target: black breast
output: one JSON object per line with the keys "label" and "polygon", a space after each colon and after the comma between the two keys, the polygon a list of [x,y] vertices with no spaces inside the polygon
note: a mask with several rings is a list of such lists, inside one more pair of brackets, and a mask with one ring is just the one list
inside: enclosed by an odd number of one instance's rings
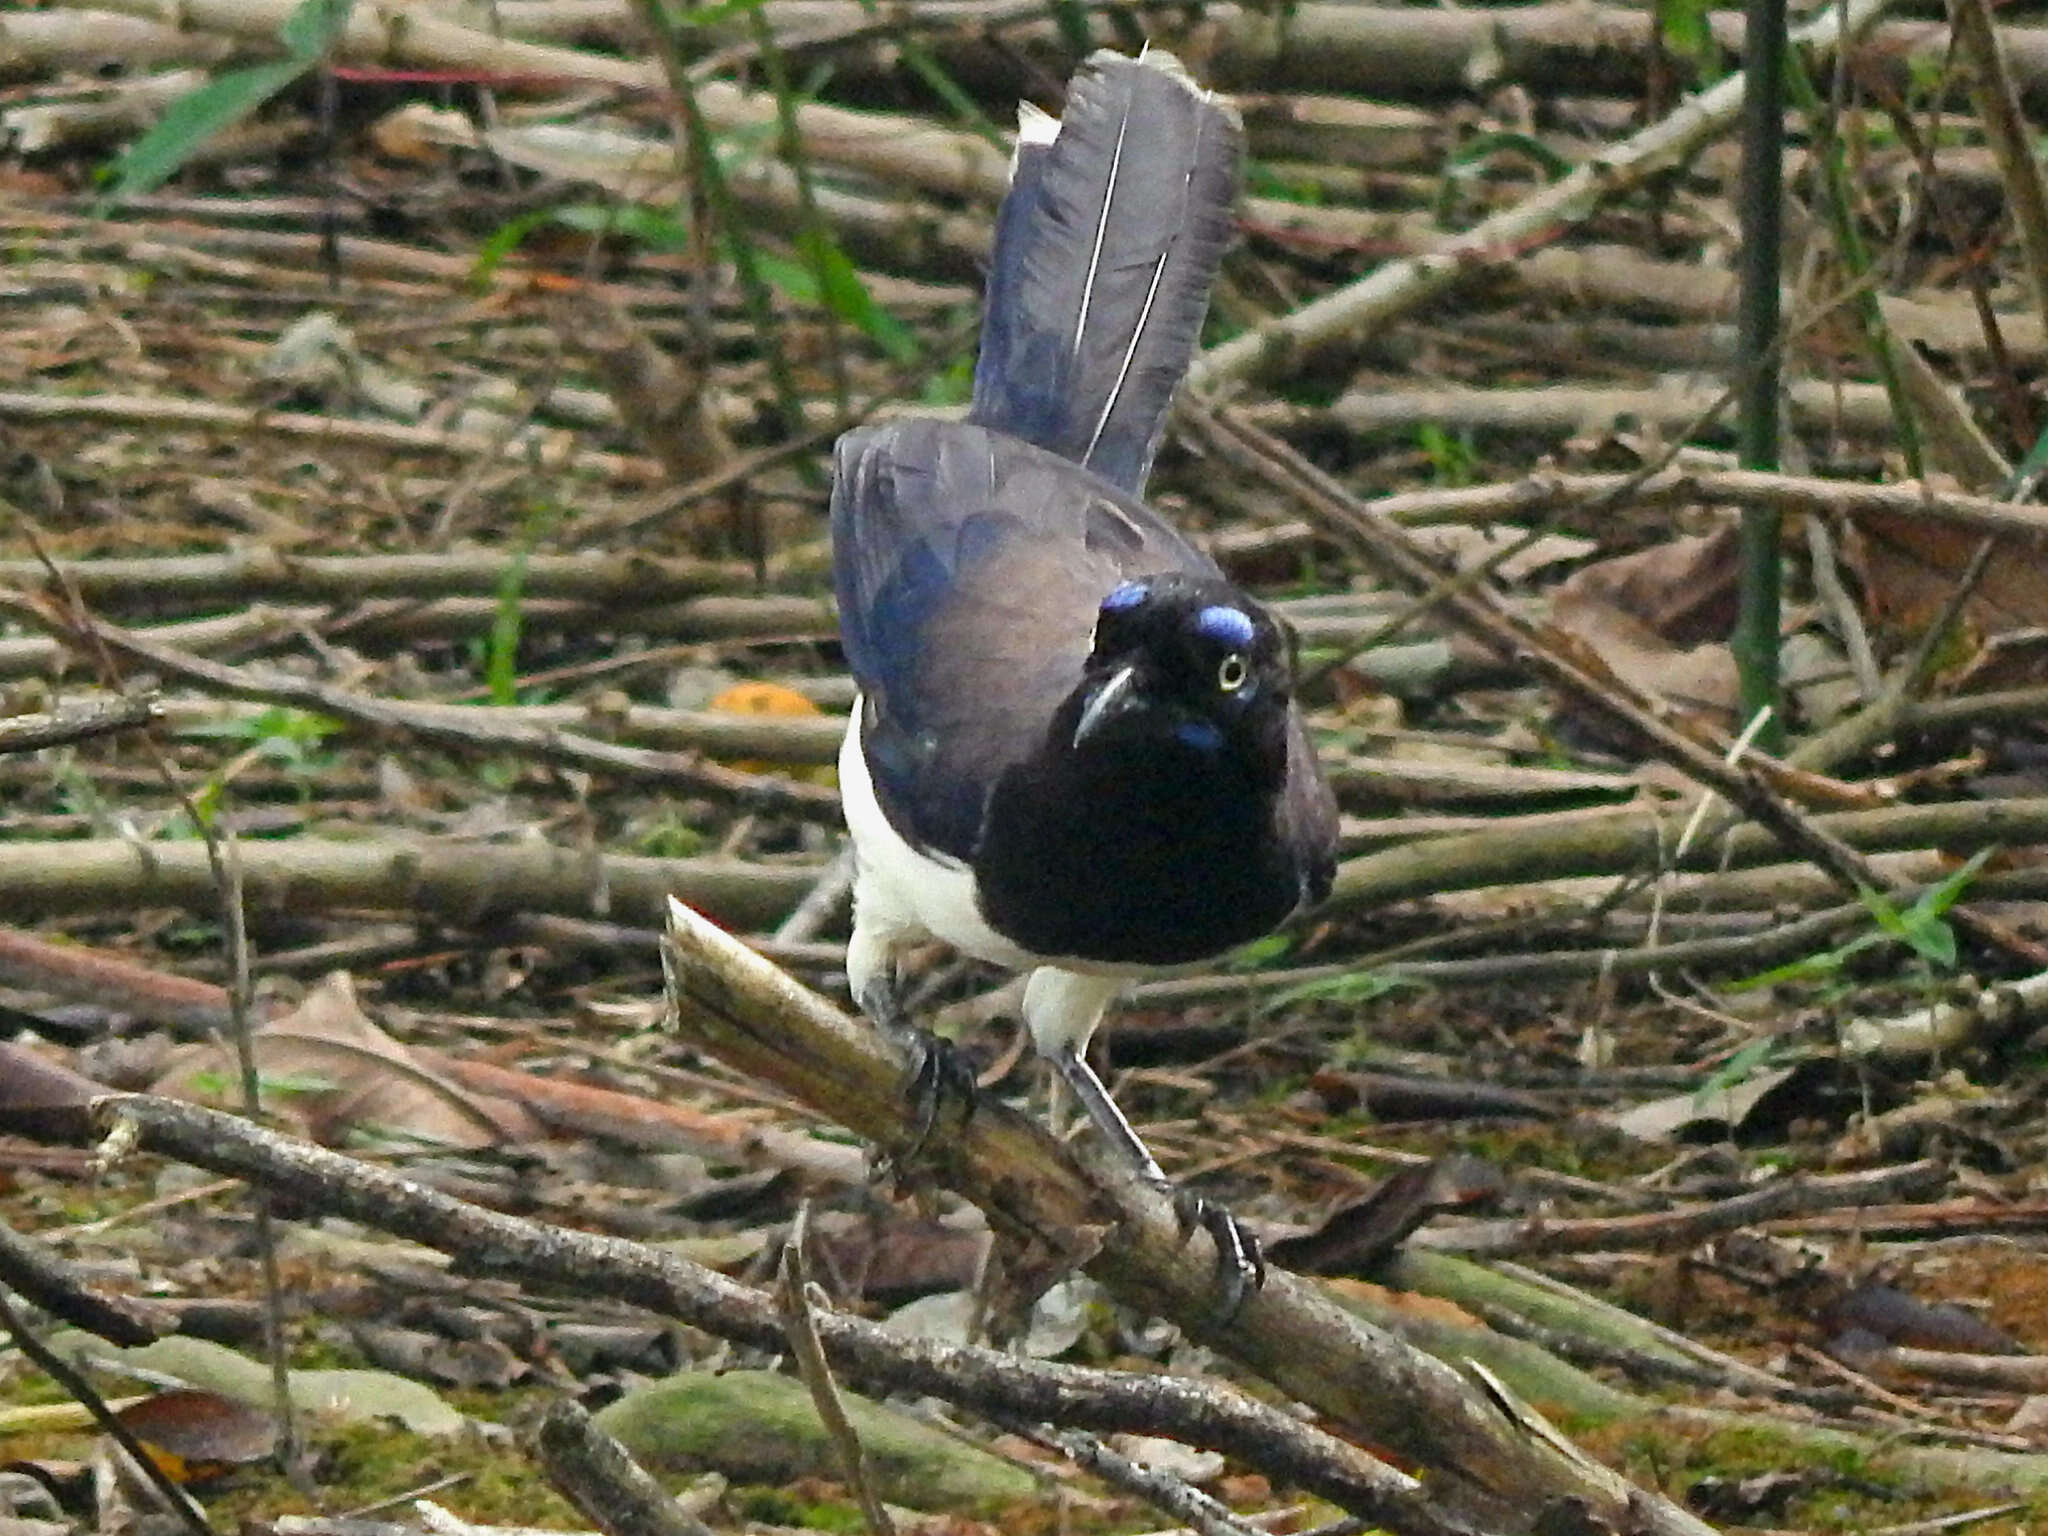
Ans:
{"label": "black breast", "polygon": [[983,916],[998,933],[1037,955],[1167,967],[1210,958],[1272,930],[1302,900],[1305,869],[1281,832],[1274,791],[1251,782],[1230,756],[1193,750],[1161,750],[1156,741],[1137,751],[1044,754],[1014,766],[1000,780],[990,800],[973,867]]}

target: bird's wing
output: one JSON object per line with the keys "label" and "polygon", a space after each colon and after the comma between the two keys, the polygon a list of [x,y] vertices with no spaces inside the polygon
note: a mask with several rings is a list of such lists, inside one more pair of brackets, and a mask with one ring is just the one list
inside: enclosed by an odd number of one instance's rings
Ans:
{"label": "bird's wing", "polygon": [[876,792],[892,823],[913,845],[964,860],[971,858],[988,793],[1005,770],[1040,746],[1056,708],[1081,678],[1102,596],[1126,577],[1176,571],[1213,576],[1217,568],[1138,501],[1052,453],[969,424],[905,418],[856,429],[838,445],[832,507],[835,588],[847,660],[864,697],[864,742]]}

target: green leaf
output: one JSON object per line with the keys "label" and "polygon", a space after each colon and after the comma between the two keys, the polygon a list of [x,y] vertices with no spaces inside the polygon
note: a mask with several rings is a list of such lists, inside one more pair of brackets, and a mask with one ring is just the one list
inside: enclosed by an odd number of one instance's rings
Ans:
{"label": "green leaf", "polygon": [[318,713],[282,706],[271,706],[252,715],[192,722],[180,728],[177,734],[187,737],[239,740],[253,743],[273,739],[282,739],[310,746],[346,728],[341,721]]}
{"label": "green leaf", "polygon": [[772,251],[756,249],[754,256],[757,273],[763,280],[795,302],[801,304],[815,304],[821,301],[819,285],[813,273],[800,263],[784,257]]}
{"label": "green leaf", "polygon": [[1657,0],[1656,15],[1664,47],[1674,57],[1697,64],[1710,56],[1712,41],[1706,5],[1700,0]]}
{"label": "green leaf", "polygon": [[476,291],[487,290],[498,269],[535,229],[557,210],[533,210],[517,215],[503,223],[482,241],[466,278],[468,285]]}
{"label": "green leaf", "polygon": [[944,367],[928,375],[919,397],[924,404],[934,406],[965,405],[971,399],[974,361],[972,354],[962,352]]}
{"label": "green leaf", "polygon": [[1870,913],[1874,921],[1883,932],[1901,940],[1909,940],[1907,925],[1903,916],[1892,902],[1884,894],[1867,887],[1859,886],[1857,892],[1858,900]]}
{"label": "green leaf", "polygon": [[146,194],[161,186],[207,141],[244,118],[304,73],[308,65],[292,59],[247,67],[224,74],[169,104],[160,120],[117,157],[109,171],[113,183],[102,205]]}
{"label": "green leaf", "polygon": [[1308,206],[1321,206],[1326,200],[1322,187],[1309,179],[1294,180],[1280,174],[1263,162],[1253,161],[1246,168],[1247,189],[1251,194]]}
{"label": "green leaf", "polygon": [[1917,906],[1905,914],[1907,942],[1920,957],[1933,967],[1943,970],[1953,969],[1958,959],[1958,945],[1953,929],[1944,919],[1923,913]]}
{"label": "green leaf", "polygon": [[1548,180],[1555,182],[1571,174],[1575,167],[1571,160],[1531,135],[1515,131],[1503,130],[1479,134],[1459,147],[1449,158],[1449,164],[1460,174],[1474,174],[1497,153],[1505,150],[1518,153],[1536,164]]}
{"label": "green leaf", "polygon": [[689,230],[680,208],[659,207],[630,203],[609,206],[600,204],[568,204],[550,211],[550,218],[566,227],[581,232],[636,240],[656,251],[667,253],[686,252],[689,246]]}
{"label": "green leaf", "polygon": [[277,35],[297,63],[309,66],[318,62],[345,30],[354,0],[302,0],[280,26]]}
{"label": "green leaf", "polygon": [[1280,990],[1264,1000],[1260,1007],[1260,1013],[1270,1013],[1302,1001],[1326,1001],[1342,1003],[1360,1003],[1372,1001],[1401,987],[1418,985],[1412,978],[1384,971],[1370,970],[1313,980]]}
{"label": "green leaf", "polygon": [[522,540],[500,578],[489,636],[485,670],[485,680],[493,705],[509,707],[518,704],[516,684],[519,642],[523,628],[522,598],[531,545],[529,541]]}
{"label": "green leaf", "polygon": [[1833,949],[1798,958],[1762,972],[1724,984],[1729,992],[1752,990],[1780,983],[1830,978],[1839,973],[1850,957],[1884,941],[1878,934],[1863,934]]}
{"label": "green leaf", "polygon": [[1701,1106],[1714,1095],[1737,1085],[1766,1063],[1782,1042],[1777,1036],[1766,1035],[1747,1043],[1731,1055],[1702,1085],[1694,1094],[1694,1106]]}
{"label": "green leaf", "polygon": [[1434,484],[1448,488],[1464,487],[1474,482],[1478,460],[1468,435],[1454,437],[1435,422],[1425,421],[1417,426],[1415,434],[1417,446],[1432,466]]}
{"label": "green leaf", "polygon": [[2048,470],[2048,425],[2043,430],[2018,466],[2013,470],[2004,487],[2004,494],[2009,497],[2017,494]]}
{"label": "green leaf", "polygon": [[920,347],[911,332],[874,301],[857,269],[827,230],[814,226],[800,232],[797,239],[823,290],[819,297],[832,311],[874,340],[894,362],[909,363],[920,355]]}
{"label": "green leaf", "polygon": [[1943,916],[1948,912],[1998,850],[1994,846],[1981,849],[1950,874],[1921,894],[1914,903],[1915,910],[1923,909],[1931,916]]}
{"label": "green leaf", "polygon": [[1253,972],[1264,968],[1289,953],[1293,946],[1293,936],[1285,932],[1276,932],[1250,942],[1233,951],[1226,962],[1227,968],[1234,972]]}
{"label": "green leaf", "polygon": [[279,27],[278,35],[290,57],[226,72],[169,104],[160,120],[117,157],[106,173],[113,183],[100,208],[147,193],[162,185],[206,142],[244,118],[316,65],[346,24],[353,0],[303,0]]}
{"label": "green leaf", "polygon": [[473,289],[487,290],[498,269],[538,227],[549,222],[593,236],[635,240],[657,252],[674,253],[688,250],[688,225],[678,209],[627,203],[614,204],[579,203],[527,211],[504,222],[481,243],[466,280]]}

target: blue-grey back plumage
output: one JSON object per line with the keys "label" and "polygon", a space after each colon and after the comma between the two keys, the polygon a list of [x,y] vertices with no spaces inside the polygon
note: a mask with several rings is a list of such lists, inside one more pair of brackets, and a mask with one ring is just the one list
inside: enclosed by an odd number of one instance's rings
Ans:
{"label": "blue-grey back plumage", "polygon": [[970,423],[904,418],[861,427],[843,436],[837,448],[832,505],[835,592],[847,661],[867,701],[865,734],[875,788],[905,833],[916,845],[965,860],[974,849],[988,792],[1001,773],[1040,745],[1055,708],[1079,683],[1102,595],[1128,577],[1171,571],[1218,578],[1217,567],[1142,503],[1052,453]]}
{"label": "blue-grey back plumage", "polygon": [[1074,84],[1054,139],[1021,144],[1012,188],[998,216],[970,421],[1051,450],[1130,492],[1142,493],[1173,394],[1195,350],[1221,256],[1229,240],[1242,156],[1242,130],[1234,111],[1196,87],[1172,56],[1155,52],[1134,60],[1103,51],[1091,57]]}

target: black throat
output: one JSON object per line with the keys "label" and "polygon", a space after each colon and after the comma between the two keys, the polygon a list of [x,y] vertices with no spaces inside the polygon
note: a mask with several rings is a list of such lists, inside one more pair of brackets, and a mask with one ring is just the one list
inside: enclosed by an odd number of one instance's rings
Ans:
{"label": "black throat", "polygon": [[1065,748],[1058,721],[1044,750],[1006,772],[990,798],[973,866],[983,916],[999,934],[1039,956],[1166,967],[1207,959],[1272,930],[1302,899],[1299,859],[1283,838],[1276,813],[1281,775],[1263,770],[1254,754],[1203,749],[1158,739],[1082,752]]}

